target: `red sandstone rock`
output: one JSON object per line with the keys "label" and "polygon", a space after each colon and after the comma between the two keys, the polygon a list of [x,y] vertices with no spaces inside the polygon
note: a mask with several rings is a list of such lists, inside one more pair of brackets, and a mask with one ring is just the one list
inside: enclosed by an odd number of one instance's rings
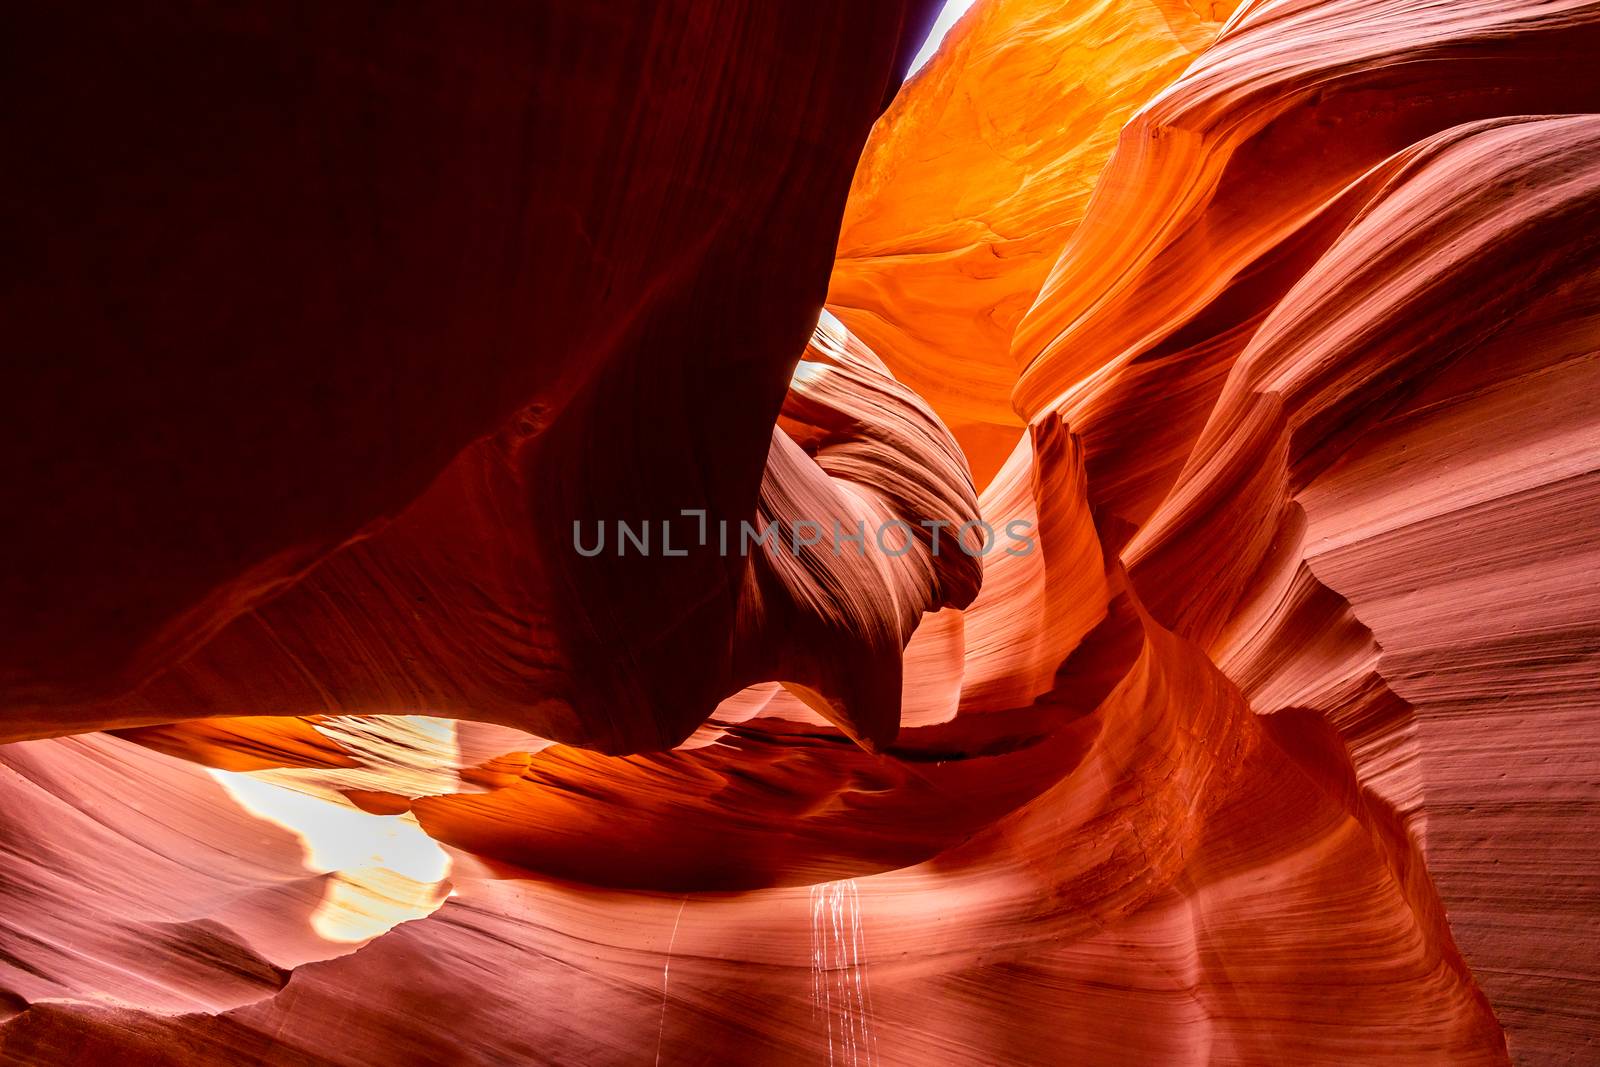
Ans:
{"label": "red sandstone rock", "polygon": [[[851,157],[926,14],[756,5],[624,17],[562,4],[527,15],[208,21],[127,20],[86,43],[76,62],[127,81],[121,171],[62,185],[26,218],[31,249],[54,227],[58,286],[21,285],[22,339],[76,352],[17,376],[20,542],[7,582],[6,736],[43,738],[0,746],[0,1059],[21,1063],[843,1063],[1476,1064],[1584,1062],[1594,1039],[1596,708],[1600,327],[1600,20],[1592,4],[1258,0],[1240,6],[1111,0],[1077,9],[981,0],[873,130],[850,194],[825,314],[808,343]],[[570,523],[663,518],[704,506],[709,521],[907,522],[907,553],[577,554]],[[936,553],[920,520],[1026,522],[1032,552]],[[19,181],[104,146],[39,127]],[[203,118],[214,145],[176,185],[156,180]],[[158,223],[174,251],[141,274],[127,267]],[[181,102],[157,138],[148,106]],[[239,252],[271,286],[240,287]],[[93,236],[106,250],[98,268],[73,250]],[[214,87],[201,111],[184,75]]]}

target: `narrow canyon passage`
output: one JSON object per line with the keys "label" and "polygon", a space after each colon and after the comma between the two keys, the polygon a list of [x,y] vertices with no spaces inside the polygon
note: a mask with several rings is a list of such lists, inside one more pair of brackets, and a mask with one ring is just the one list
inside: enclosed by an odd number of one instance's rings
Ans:
{"label": "narrow canyon passage", "polygon": [[934,0],[384,5],[11,12],[6,217],[15,242],[4,286],[13,347],[0,392],[8,550],[0,575],[0,1063],[27,1065],[795,1064],[1534,1065],[1600,1062],[1600,518],[1600,4],[1578,0]]}

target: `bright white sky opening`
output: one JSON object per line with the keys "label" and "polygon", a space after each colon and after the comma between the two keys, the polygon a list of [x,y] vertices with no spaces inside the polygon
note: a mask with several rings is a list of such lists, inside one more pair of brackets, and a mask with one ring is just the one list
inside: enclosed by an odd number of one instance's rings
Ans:
{"label": "bright white sky opening", "polygon": [[975,0],[947,0],[922,47],[913,60],[907,73],[908,78],[926,64],[936,51],[950,29],[973,4]]}

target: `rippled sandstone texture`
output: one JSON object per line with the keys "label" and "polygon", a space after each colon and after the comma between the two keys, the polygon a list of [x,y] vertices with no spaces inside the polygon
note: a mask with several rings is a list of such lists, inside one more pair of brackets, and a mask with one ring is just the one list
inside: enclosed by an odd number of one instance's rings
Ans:
{"label": "rippled sandstone texture", "polygon": [[[933,12],[885,5],[689,5],[636,18],[573,4],[486,15],[128,16],[22,70],[114,143],[34,124],[13,200],[40,269],[13,288],[23,338],[52,356],[11,371],[19,547],[8,569],[0,815],[0,1060],[22,1063],[1583,1063],[1595,1056],[1600,909],[1596,473],[1600,466],[1600,9],[1570,2],[978,3],[866,134]],[[1031,522],[1035,552],[936,553],[922,528],[904,555],[705,551],[682,508],[736,520]],[[676,518],[686,557],[573,553],[570,522]]]}

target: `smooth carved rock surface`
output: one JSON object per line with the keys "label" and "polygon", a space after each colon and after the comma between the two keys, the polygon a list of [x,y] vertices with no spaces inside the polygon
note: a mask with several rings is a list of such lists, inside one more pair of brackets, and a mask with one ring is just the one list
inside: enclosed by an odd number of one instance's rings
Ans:
{"label": "smooth carved rock surface", "polygon": [[[8,16],[40,46],[12,70],[30,88],[8,182],[24,265],[5,282],[25,360],[6,370],[5,491],[16,503],[0,623],[0,1060],[22,1064],[1560,1064],[1597,1056],[1600,913],[1600,239],[1600,8],[1562,0],[1248,0],[1244,3],[978,1],[889,102],[935,11],[925,4],[686,4],[646,12],[564,3],[463,12],[123,15],[88,30],[51,11]],[[723,552],[718,535],[800,523],[820,536]]]}

